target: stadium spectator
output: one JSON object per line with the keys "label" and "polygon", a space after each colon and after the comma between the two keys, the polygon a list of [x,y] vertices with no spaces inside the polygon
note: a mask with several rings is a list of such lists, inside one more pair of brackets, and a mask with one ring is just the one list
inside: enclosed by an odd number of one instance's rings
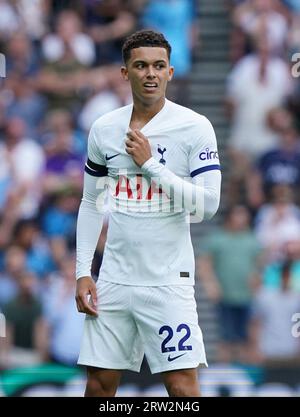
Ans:
{"label": "stadium spectator", "polygon": [[76,281],[74,280],[75,268],[74,255],[69,255],[61,261],[61,266],[59,271],[51,276],[48,286],[43,297],[43,304],[44,316],[47,323],[49,338],[48,355],[49,359],[57,363],[72,366],[76,365],[78,357],[84,320],[84,316],[77,313],[75,299]]}
{"label": "stadium spectator", "polygon": [[127,35],[135,29],[136,22],[134,14],[129,11],[125,2],[120,0],[104,0],[100,2],[96,0],[86,1],[85,8],[86,17],[85,21],[88,32],[96,44],[97,57],[96,60],[97,64],[104,65],[115,63],[119,63],[122,61],[121,52],[120,54],[122,42]]}
{"label": "stadium spectator", "polygon": [[90,69],[95,59],[94,43],[89,36],[81,32],[81,22],[79,17],[74,11],[62,11],[58,17],[56,24],[56,30],[55,34],[51,34],[44,39],[43,46],[44,61],[42,69],[37,78],[37,85],[40,91],[48,98],[51,109],[59,108],[67,108],[75,113],[78,111],[84,99],[85,91],[100,83],[104,83],[101,69]]}
{"label": "stadium spectator", "polygon": [[41,218],[42,229],[49,242],[51,249],[53,258],[57,265],[68,255],[69,251],[75,248],[75,233],[77,213],[80,202],[80,194],[77,188],[62,188],[52,195],[45,205]]}
{"label": "stadium spectator", "polygon": [[42,362],[45,357],[47,341],[46,334],[46,328],[44,320],[42,316],[42,306],[35,294],[36,278],[33,274],[23,271],[19,277],[18,282],[18,293],[13,299],[4,306],[3,310],[6,320],[6,335],[4,347],[2,350],[1,366],[5,368],[36,364]]}
{"label": "stadium spectator", "polygon": [[262,246],[264,247],[266,255],[266,262],[272,262],[278,260],[282,260],[284,255],[284,246],[290,241],[297,240],[300,235],[300,209],[294,203],[292,190],[287,185],[277,185],[272,188],[272,194],[271,201],[263,205],[258,212],[255,221],[255,232],[258,239]]}
{"label": "stadium spectator", "polygon": [[278,57],[275,57],[270,54],[270,47],[268,41],[265,37],[257,37],[256,42],[257,50],[252,54],[241,59],[229,74],[228,83],[227,101],[232,119],[230,139],[230,144],[235,163],[239,165],[246,157],[251,158],[256,158],[264,152],[273,147],[276,143],[276,137],[274,133],[267,124],[267,116],[269,111],[275,107],[282,105],[290,92],[291,86],[291,78],[289,68],[285,61]]}
{"label": "stadium spectator", "polygon": [[236,206],[229,210],[225,218],[224,226],[216,230],[206,240],[203,246],[202,253],[197,263],[198,276],[199,276],[209,299],[217,305],[218,319],[221,341],[219,345],[218,361],[247,361],[248,347],[248,338],[247,334],[253,290],[258,278],[258,271],[260,267],[261,257],[260,253],[261,248],[253,232],[249,226],[249,213],[246,207]]}
{"label": "stadium spectator", "polygon": [[69,49],[76,61],[85,66],[91,66],[95,60],[95,48],[93,40],[86,34],[82,32],[81,22],[78,14],[71,10],[63,10],[57,18],[56,27],[56,34],[50,33],[42,40],[42,52],[45,60],[49,62],[53,62],[61,60]]}
{"label": "stadium spectator", "polygon": [[129,85],[120,78],[120,72],[119,67],[110,67],[107,73],[107,84],[105,89],[101,88],[99,91],[95,90],[94,93],[83,106],[82,110],[79,116],[79,124],[82,129],[87,132],[91,127],[93,123],[96,119],[104,114],[117,108],[131,103],[132,97]]}
{"label": "stadium spectator", "polygon": [[32,81],[20,74],[15,73],[10,75],[5,84],[6,88],[3,93],[5,96],[4,118],[11,118],[16,117],[26,121],[26,136],[38,141],[42,122],[45,116],[47,108],[47,101],[44,96],[38,93],[35,89],[34,84]]}
{"label": "stadium spectator", "polygon": [[291,288],[291,263],[288,261],[283,264],[281,271],[280,284],[278,287],[263,287],[259,290],[254,299],[252,314],[251,332],[252,354],[252,359],[265,365],[273,363],[280,363],[289,361],[291,363],[299,363],[300,346],[299,339],[293,336],[291,331],[293,314],[299,312],[300,304],[300,295]]}
{"label": "stadium spectator", "polygon": [[17,246],[10,245],[7,250],[4,257],[3,264],[4,269],[1,271],[0,280],[0,307],[2,308],[17,295],[19,278],[26,269],[26,252],[21,248]]}
{"label": "stadium spectator", "polygon": [[13,232],[13,238],[12,243],[25,251],[26,257],[26,269],[30,272],[34,273],[39,280],[44,280],[50,272],[54,271],[55,265],[51,253],[48,242],[42,234],[36,221],[32,219],[20,219],[16,225]]}
{"label": "stadium spectator", "polygon": [[26,138],[25,134],[26,130],[26,125],[23,119],[14,117],[6,121],[4,136],[4,140],[0,145],[0,157],[1,175],[4,180],[8,182],[9,188],[6,189],[7,199],[11,198],[16,209],[21,217],[33,217],[37,212],[40,199],[40,192],[38,179],[40,178],[44,163],[44,153],[41,147],[30,138]]}
{"label": "stadium spectator", "polygon": [[300,293],[300,240],[298,239],[296,240],[292,240],[286,243],[283,254],[284,258],[283,261],[279,262],[278,261],[267,265],[263,271],[262,280],[262,285],[266,287],[275,288],[280,288],[281,283],[281,279],[283,268],[287,261],[290,262],[290,286],[291,290]]}
{"label": "stadium spectator", "polygon": [[284,56],[285,48],[287,43],[288,31],[288,21],[286,16],[278,6],[278,0],[247,0],[240,5],[234,10],[233,17],[233,21],[237,27],[241,29],[248,37],[256,36],[258,33],[265,34],[270,45],[270,49],[273,53]]}
{"label": "stadium spectator", "polygon": [[294,191],[296,198],[300,189],[300,144],[298,132],[295,129],[291,113],[282,108],[278,108],[271,111],[269,115],[269,123],[278,136],[278,145],[261,156],[253,168],[251,174],[246,178],[248,194],[248,201],[251,206],[256,208],[263,204],[265,200],[269,200],[271,195],[273,186],[282,184],[290,186]]}
{"label": "stadium spectator", "polygon": [[9,39],[5,48],[6,54],[6,72],[11,76],[16,74],[29,79],[33,80],[37,74],[40,68],[40,63],[38,55],[32,43],[28,38],[24,32],[15,32]]}
{"label": "stadium spectator", "polygon": [[84,153],[82,149],[84,144],[82,140],[82,136],[73,130],[72,128],[70,115],[64,111],[57,111],[49,114],[50,135],[48,135],[48,141],[43,145],[46,153],[46,157],[43,176],[43,188],[46,193],[54,192],[63,187],[67,187],[74,183],[81,183],[82,176],[81,172],[84,165]]}

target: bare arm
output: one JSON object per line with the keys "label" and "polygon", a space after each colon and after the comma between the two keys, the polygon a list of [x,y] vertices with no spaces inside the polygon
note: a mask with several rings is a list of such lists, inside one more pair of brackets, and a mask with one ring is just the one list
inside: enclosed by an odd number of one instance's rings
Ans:
{"label": "bare arm", "polygon": [[215,274],[213,266],[212,258],[209,254],[205,254],[198,258],[196,263],[197,273],[200,280],[208,297],[211,301],[215,302],[219,301],[222,295],[222,291],[218,280]]}

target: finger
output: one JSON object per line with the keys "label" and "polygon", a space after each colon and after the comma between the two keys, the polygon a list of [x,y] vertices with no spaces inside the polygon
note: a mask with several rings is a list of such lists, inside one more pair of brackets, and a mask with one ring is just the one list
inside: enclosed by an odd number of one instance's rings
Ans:
{"label": "finger", "polygon": [[125,149],[128,154],[133,155],[134,154],[134,150],[135,149],[131,148],[126,147]]}
{"label": "finger", "polygon": [[87,294],[82,294],[84,295],[79,295],[79,305],[80,309],[79,311],[84,313],[89,314],[93,316],[98,316],[97,310],[90,305],[87,300]]}
{"label": "finger", "polygon": [[126,146],[130,148],[133,148],[134,146],[134,142],[129,140],[126,140],[125,143]]}
{"label": "finger", "polygon": [[85,313],[84,304],[80,298],[77,302],[78,311],[82,313]]}
{"label": "finger", "polygon": [[131,131],[127,133],[128,138],[133,141],[136,142],[141,140],[141,138],[135,131]]}
{"label": "finger", "polygon": [[91,290],[90,288],[91,295],[91,299],[94,307],[96,308],[98,299],[97,297],[97,293],[96,286],[92,286]]}
{"label": "finger", "polygon": [[83,308],[83,312],[85,312],[85,313],[90,315],[93,316],[97,317],[98,315],[97,309],[91,304],[90,304],[86,301],[85,300]]}
{"label": "finger", "polygon": [[81,310],[79,303],[79,302],[76,297],[76,303],[77,311],[80,312]]}
{"label": "finger", "polygon": [[134,131],[138,139],[140,139],[147,140],[147,139],[143,133],[141,131],[137,130]]}
{"label": "finger", "polygon": [[135,135],[133,131],[130,131],[126,133],[126,135],[129,139],[134,140],[135,136]]}

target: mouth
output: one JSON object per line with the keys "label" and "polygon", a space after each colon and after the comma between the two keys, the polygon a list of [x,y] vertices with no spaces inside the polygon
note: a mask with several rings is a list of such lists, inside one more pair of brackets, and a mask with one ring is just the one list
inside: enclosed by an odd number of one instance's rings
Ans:
{"label": "mouth", "polygon": [[153,82],[147,82],[143,84],[144,89],[148,91],[149,92],[153,92],[158,88],[158,84]]}

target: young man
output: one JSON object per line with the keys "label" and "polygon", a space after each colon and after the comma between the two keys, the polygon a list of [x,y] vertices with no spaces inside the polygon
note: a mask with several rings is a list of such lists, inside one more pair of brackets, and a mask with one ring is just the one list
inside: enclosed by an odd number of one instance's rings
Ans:
{"label": "young man", "polygon": [[[211,218],[219,206],[221,176],[215,135],[209,120],[192,111],[169,101],[165,96],[167,84],[172,78],[174,68],[170,66],[171,47],[162,34],[142,30],[130,36],[123,45],[124,66],[121,71],[124,79],[130,82],[133,96],[133,104],[104,115],[95,122],[91,129],[88,142],[88,159],[85,170],[83,197],[79,212],[77,231],[77,291],[76,298],[78,310],[87,314],[78,364],[87,365],[87,378],[86,396],[115,396],[123,368],[139,372],[144,351],[152,373],[161,373],[163,381],[170,396],[199,396],[197,369],[198,365],[207,366],[202,336],[198,323],[194,293],[194,258],[190,235],[189,213],[193,211],[198,217]],[[109,184],[111,207],[108,234],[99,278],[96,285],[91,277],[91,264],[102,225],[104,182]]]}

